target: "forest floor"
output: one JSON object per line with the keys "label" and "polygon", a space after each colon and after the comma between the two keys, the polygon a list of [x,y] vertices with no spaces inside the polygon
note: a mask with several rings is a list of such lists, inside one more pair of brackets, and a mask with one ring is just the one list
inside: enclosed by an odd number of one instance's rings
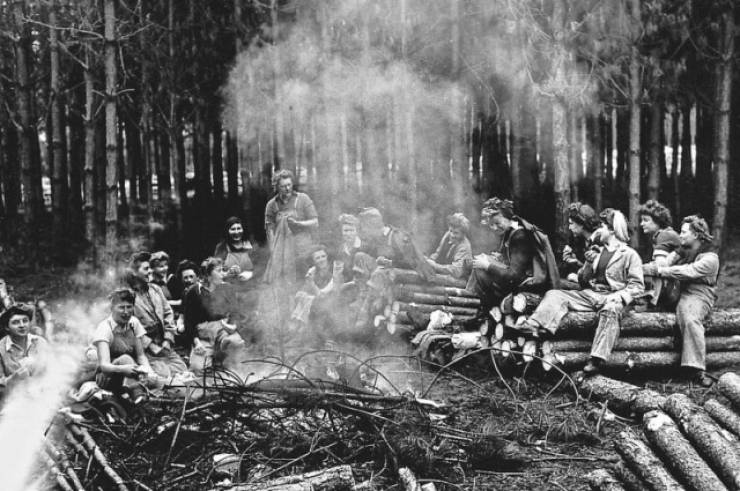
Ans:
{"label": "forest floor", "polygon": [[[468,433],[482,432],[502,437],[512,442],[524,458],[520,464],[507,469],[496,463],[481,463],[476,466],[458,467],[453,476],[420,476],[451,482],[438,484],[438,489],[493,490],[527,489],[534,490],[584,490],[589,488],[582,476],[594,469],[609,466],[618,459],[612,444],[616,435],[626,427],[638,427],[638,422],[615,418],[604,418],[603,406],[595,402],[583,401],[574,404],[574,388],[571,382],[551,372],[545,376],[539,373],[516,370],[502,378],[492,370],[490,361],[472,360],[460,367],[461,373],[476,383],[451,373],[440,376],[425,398],[447,404],[447,422]],[[27,274],[19,269],[4,277],[14,288],[15,297],[22,300],[45,299],[53,308],[73,296],[78,299],[97,289],[96,282],[92,280],[80,282],[80,270],[58,269],[36,274]],[[740,307],[740,241],[732,240],[726,255],[728,259],[721,269],[718,308]],[[669,372],[648,377],[624,376],[619,378],[638,384],[642,384],[666,394],[677,392],[686,393],[698,402],[719,394],[715,388],[705,389],[696,387]],[[183,489],[191,487],[182,482]]]}

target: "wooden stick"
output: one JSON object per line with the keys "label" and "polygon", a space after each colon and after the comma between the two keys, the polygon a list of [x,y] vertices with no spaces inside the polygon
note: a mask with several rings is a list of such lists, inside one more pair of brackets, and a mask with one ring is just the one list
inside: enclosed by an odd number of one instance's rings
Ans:
{"label": "wooden stick", "polygon": [[64,472],[76,491],[84,491],[84,487],[81,482],[69,460],[64,452],[60,452],[48,439],[44,438],[44,443],[48,454],[54,461],[58,462],[62,472]]}
{"label": "wooden stick", "polygon": [[42,457],[47,466],[54,477],[57,484],[63,491],[74,491],[67,481],[65,476],[60,470],[54,461],[51,457],[44,453]]}
{"label": "wooden stick", "polygon": [[263,483],[245,484],[238,484],[226,489],[226,491],[294,491],[312,489],[351,489],[355,484],[355,482],[350,465],[341,465],[335,467],[301,474],[283,477]]}
{"label": "wooden stick", "polygon": [[95,441],[90,435],[86,429],[73,424],[70,424],[69,428],[73,435],[80,439],[82,443],[93,456],[106,474],[116,486],[119,491],[129,491],[123,480],[108,463],[106,458]]}

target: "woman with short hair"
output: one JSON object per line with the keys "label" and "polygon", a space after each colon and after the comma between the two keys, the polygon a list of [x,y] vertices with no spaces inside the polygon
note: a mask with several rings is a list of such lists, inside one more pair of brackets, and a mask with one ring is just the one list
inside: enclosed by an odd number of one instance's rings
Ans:
{"label": "woman with short hair", "polygon": [[441,239],[434,253],[430,255],[427,261],[436,273],[451,276],[454,278],[464,278],[469,272],[466,265],[472,261],[472,249],[468,237],[470,222],[463,214],[458,212],[451,215],[447,218],[448,229]]}

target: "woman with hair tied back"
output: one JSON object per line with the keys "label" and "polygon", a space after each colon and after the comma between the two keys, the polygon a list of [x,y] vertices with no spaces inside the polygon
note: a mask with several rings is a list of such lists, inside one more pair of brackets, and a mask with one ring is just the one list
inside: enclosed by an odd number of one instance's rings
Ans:
{"label": "woman with hair tied back", "polygon": [[468,237],[470,222],[463,214],[458,212],[451,215],[447,218],[448,230],[441,239],[435,252],[430,255],[427,261],[436,273],[451,276],[455,278],[462,278],[469,273],[466,264],[472,262],[472,249]]}
{"label": "woman with hair tied back", "polygon": [[626,219],[620,211],[608,207],[599,215],[601,222],[594,236],[603,245],[600,253],[591,261],[587,261],[579,273],[579,281],[584,289],[577,291],[556,289],[548,291],[535,311],[520,329],[523,333],[536,337],[554,334],[558,329],[561,321],[569,311],[582,312],[598,312],[599,320],[592,346],[590,359],[583,371],[588,375],[597,373],[602,363],[607,360],[619,336],[620,328],[620,317],[625,307],[644,291],[642,262],[637,252],[627,245],[629,238]]}

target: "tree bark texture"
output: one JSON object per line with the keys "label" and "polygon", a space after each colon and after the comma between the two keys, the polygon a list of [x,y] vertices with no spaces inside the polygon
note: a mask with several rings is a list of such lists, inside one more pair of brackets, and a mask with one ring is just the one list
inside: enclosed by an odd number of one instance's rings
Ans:
{"label": "tree bark texture", "polygon": [[715,243],[721,250],[725,240],[725,228],[727,221],[728,177],[728,167],[730,159],[730,127],[734,47],[734,43],[736,27],[734,17],[734,2],[725,2],[725,8],[721,15],[720,25],[721,33],[721,46],[720,51],[721,61],[717,66],[716,98],[717,106],[715,116],[713,154],[714,174],[714,204],[712,228]]}
{"label": "tree bark texture", "polygon": [[617,451],[622,457],[630,470],[646,483],[651,490],[656,491],[684,491],[684,489],[664,466],[660,460],[645,442],[636,435],[630,431],[619,432],[619,436],[615,443],[615,447]]}
{"label": "tree bark texture", "polygon": [[[618,340],[614,350],[617,351],[636,351],[640,352],[661,351],[670,351],[679,349],[680,345],[676,343],[676,338],[672,336],[658,337],[645,337],[638,336],[634,337],[623,337]],[[705,338],[707,352],[724,351],[740,351],[740,335],[733,336],[710,336]],[[560,340],[548,341],[551,352],[582,351],[590,351],[591,347],[591,340]]]}
{"label": "tree bark texture", "polygon": [[105,223],[105,252],[107,260],[112,262],[115,255],[117,244],[118,204],[118,167],[117,162],[118,146],[117,123],[117,76],[116,53],[117,44],[115,28],[116,28],[115,0],[105,0],[104,5],[105,33],[105,91],[106,101],[105,105],[106,147],[106,200]]}
{"label": "tree bark texture", "polygon": [[[644,423],[643,428],[648,440],[655,446],[675,476],[689,488],[698,491],[721,491],[727,489],[720,479],[696,451],[688,440],[684,437],[674,421],[665,413],[661,411],[652,411],[645,414],[643,419]],[[640,477],[644,479],[642,473]]]}
{"label": "tree bark texture", "polygon": [[719,378],[718,387],[723,396],[730,400],[734,408],[740,411],[740,376],[733,372],[729,372],[724,374]]}
{"label": "tree bark texture", "polygon": [[94,112],[95,99],[94,94],[94,82],[92,70],[92,56],[90,43],[88,40],[85,44],[86,61],[84,69],[85,103],[85,144],[83,176],[83,182],[85,237],[90,244],[94,246],[96,239],[95,192],[95,152],[96,128]]}
{"label": "tree bark texture", "polygon": [[610,409],[619,414],[627,415],[631,417],[639,416],[651,410],[660,409],[665,400],[664,396],[653,390],[642,388],[632,384],[600,375],[589,377],[583,377],[579,382],[579,390],[584,397],[593,398],[600,401],[607,401]]}
{"label": "tree bark texture", "polygon": [[594,491],[625,491],[626,489],[618,479],[614,475],[612,471],[605,469],[597,469],[586,474],[585,478],[590,487]]}
{"label": "tree bark texture", "polygon": [[[681,354],[677,352],[635,352],[615,351],[610,356],[601,366],[606,370],[618,372],[627,372],[649,370],[679,366],[681,359]],[[722,351],[708,353],[706,358],[707,368],[711,370],[730,367],[740,364],[740,351]],[[563,352],[555,354],[562,359],[562,366],[567,369],[579,367],[586,364],[590,357],[589,352]]]}
{"label": "tree bark texture", "polygon": [[649,141],[648,175],[647,178],[647,199],[659,200],[661,180],[661,175],[662,155],[664,151],[663,138],[663,114],[662,105],[657,102],[653,102],[650,108],[650,115],[649,122],[650,126]]}
{"label": "tree bark texture", "polygon": [[53,223],[52,229],[55,237],[60,238],[66,235],[66,213],[68,209],[67,156],[65,149],[66,129],[63,116],[63,99],[61,94],[60,73],[59,36],[57,30],[57,4],[53,0],[49,6],[50,76],[50,90],[52,131],[51,140],[53,168],[52,183],[52,201]]}
{"label": "tree bark texture", "polygon": [[705,411],[720,425],[727,430],[733,433],[736,437],[740,437],[740,416],[730,408],[715,399],[709,399],[704,404]]}
{"label": "tree bark texture", "polygon": [[614,466],[613,470],[615,477],[620,480],[624,487],[628,491],[650,491],[647,485],[631,470],[622,462],[620,462]]}
{"label": "tree bark texture", "polygon": [[[639,223],[638,211],[641,199],[641,101],[642,85],[640,68],[640,57],[636,41],[634,39],[629,65],[630,98],[629,105],[630,116],[629,123],[629,189],[628,193],[629,223],[633,229],[637,230]],[[630,0],[631,20],[637,25],[641,25],[641,8],[639,0]],[[639,234],[632,234],[632,247],[639,246]]]}
{"label": "tree bark texture", "polygon": [[[671,336],[677,326],[675,313],[665,312],[645,312],[643,313],[630,313],[623,315],[620,322],[621,330],[621,336]],[[598,313],[587,313],[569,312],[562,321],[557,333],[558,338],[590,337],[598,322]],[[704,324],[706,336],[733,335],[740,335],[740,309],[714,310]]]}
{"label": "tree bark texture", "polygon": [[676,421],[683,432],[698,450],[704,458],[720,477],[729,490],[740,490],[740,457],[736,451],[738,442],[736,437],[722,428],[699,406],[695,404],[684,394],[673,394],[668,396],[663,407],[664,411]]}

